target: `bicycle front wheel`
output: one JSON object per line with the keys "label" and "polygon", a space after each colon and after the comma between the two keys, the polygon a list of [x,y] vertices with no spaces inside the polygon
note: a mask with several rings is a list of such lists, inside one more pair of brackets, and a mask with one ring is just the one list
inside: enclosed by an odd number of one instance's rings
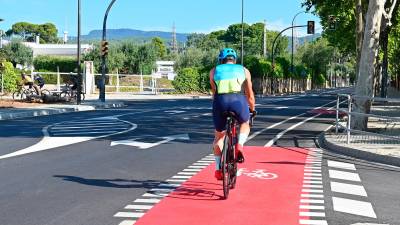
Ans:
{"label": "bicycle front wheel", "polygon": [[24,98],[24,94],[23,91],[14,91],[12,96],[14,100],[18,100],[19,99],[20,100]]}
{"label": "bicycle front wheel", "polygon": [[221,165],[222,172],[223,176],[223,189],[224,199],[227,199],[229,194],[230,184],[229,185],[230,181],[229,160],[229,151],[230,153],[229,145],[229,138],[227,134],[224,139],[224,145],[222,150]]}

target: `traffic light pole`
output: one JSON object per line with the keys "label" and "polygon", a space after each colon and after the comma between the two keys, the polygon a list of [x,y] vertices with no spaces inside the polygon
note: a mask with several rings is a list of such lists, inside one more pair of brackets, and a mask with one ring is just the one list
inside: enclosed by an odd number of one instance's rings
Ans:
{"label": "traffic light pole", "polygon": [[[102,75],[99,87],[100,89],[99,100],[100,98],[101,102],[105,102],[105,90],[106,72],[106,54],[102,54]],[[103,28],[102,41],[105,42],[106,40],[106,26],[108,15],[108,14],[116,0],[112,0],[107,9],[104,17],[103,24]]]}
{"label": "traffic light pole", "polygon": [[[272,54],[271,53],[272,60],[271,58],[272,64],[272,69],[274,73],[275,61],[275,57],[274,59],[275,50],[274,52],[275,46],[275,44],[277,40],[281,35],[284,32],[290,29],[302,27],[307,27],[307,25],[298,25],[296,26],[291,26],[287,28],[286,28],[283,30],[277,35],[273,41],[272,46],[271,52]],[[275,93],[274,92],[274,81],[272,78],[271,89],[271,94]]]}

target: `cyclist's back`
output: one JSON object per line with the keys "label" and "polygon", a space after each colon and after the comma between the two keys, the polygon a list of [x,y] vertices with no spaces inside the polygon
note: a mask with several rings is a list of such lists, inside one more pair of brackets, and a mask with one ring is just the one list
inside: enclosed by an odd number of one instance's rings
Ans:
{"label": "cyclist's back", "polygon": [[236,60],[237,56],[235,51],[229,48],[225,48],[220,53],[219,58],[220,64],[210,71],[210,79],[213,95],[213,120],[215,128],[215,137],[213,147],[216,160],[216,171],[215,175],[217,179],[222,179],[222,174],[219,165],[221,157],[221,151],[226,129],[226,122],[227,120],[225,112],[229,111],[234,113],[240,125],[240,131],[238,139],[238,144],[236,147],[238,159],[238,162],[243,162],[244,158],[241,151],[250,131],[249,123],[250,115],[249,109],[254,112],[255,103],[254,96],[252,89],[251,76],[249,71],[241,65],[236,65]]}

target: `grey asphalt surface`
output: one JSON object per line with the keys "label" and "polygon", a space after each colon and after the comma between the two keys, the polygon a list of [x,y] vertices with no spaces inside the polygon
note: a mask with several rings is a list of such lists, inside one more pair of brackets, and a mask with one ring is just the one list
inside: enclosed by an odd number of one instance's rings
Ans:
{"label": "grey asphalt surface", "polygon": [[[213,137],[213,127],[211,117],[211,100],[154,100],[142,101],[126,101],[127,107],[124,108],[72,113],[32,118],[19,119],[11,121],[0,121],[0,156],[34,145],[43,138],[43,128],[49,126],[49,136],[57,137],[57,132],[63,130],[63,125],[81,124],[80,132],[70,130],[66,136],[72,139],[91,129],[97,129],[91,135],[94,139],[74,144],[0,160],[0,225],[86,225],[119,224],[121,218],[112,217],[115,213],[150,189],[156,186],[194,162],[209,154]],[[383,165],[373,165],[368,162],[358,161],[360,165],[356,165],[378,218],[374,220],[334,211],[330,199],[329,177],[326,168],[323,169],[327,219],[330,224],[351,224],[363,221],[393,224],[399,224],[400,218],[398,213],[400,209],[399,169]],[[252,131],[257,132],[269,126],[291,117],[307,112],[314,108],[334,101],[335,97],[328,94],[316,95],[259,98],[257,109],[259,113]],[[274,144],[283,147],[316,147],[316,136],[329,127],[334,119],[330,116],[320,116],[286,133]],[[302,116],[262,132],[246,144],[263,146],[278,133],[315,114],[308,113]],[[147,149],[142,149],[125,145],[110,146],[112,141],[131,139],[146,142],[158,142],[164,137],[179,134],[188,134],[191,140],[176,140]],[[128,132],[100,138],[94,138],[110,131],[118,131],[117,127],[107,126],[107,120],[103,118],[111,117],[127,123],[137,124],[137,128]],[[330,157],[345,161],[354,160],[325,151],[323,164]],[[94,128],[96,122],[104,124]]]}

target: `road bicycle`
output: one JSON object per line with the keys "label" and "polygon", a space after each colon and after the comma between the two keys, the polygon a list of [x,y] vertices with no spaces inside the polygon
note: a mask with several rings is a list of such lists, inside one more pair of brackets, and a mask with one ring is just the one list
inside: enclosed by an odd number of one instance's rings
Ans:
{"label": "road bicycle", "polygon": [[[63,90],[60,94],[60,97],[67,100],[67,101],[76,100],[77,100],[77,90],[72,88],[72,86],[68,84],[65,84],[65,86]],[[84,100],[85,98],[85,94],[83,93],[81,93],[81,100]]]}
{"label": "road bicycle", "polygon": [[33,87],[30,87],[28,88],[23,85],[19,85],[17,90],[13,92],[12,96],[14,100],[20,99],[21,100],[29,99],[34,95],[36,95],[36,91],[35,90]]}
{"label": "road bicycle", "polygon": [[[227,199],[229,194],[229,190],[235,188],[236,183],[237,171],[237,156],[235,151],[237,140],[237,130],[238,124],[235,113],[230,111],[222,113],[227,119],[227,129],[222,150],[222,154],[220,168],[222,168],[223,182],[223,189],[224,199]],[[250,121],[250,125],[252,126],[254,118],[256,114],[256,111],[251,112]]]}

